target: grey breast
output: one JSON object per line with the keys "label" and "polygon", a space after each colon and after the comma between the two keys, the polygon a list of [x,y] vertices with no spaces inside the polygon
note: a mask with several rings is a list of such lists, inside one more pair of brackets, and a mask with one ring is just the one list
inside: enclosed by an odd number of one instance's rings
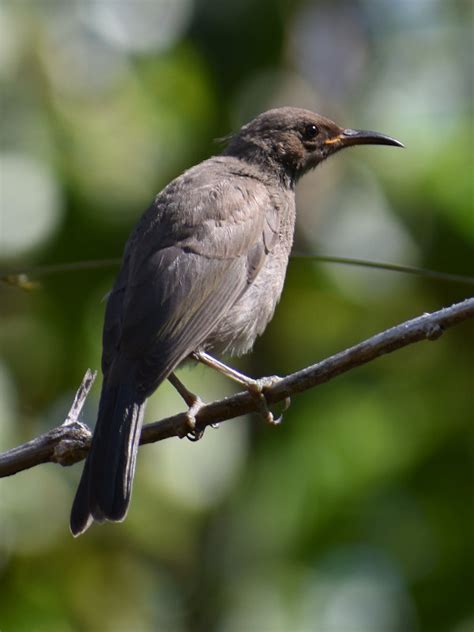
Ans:
{"label": "grey breast", "polygon": [[[295,218],[295,199],[293,190],[282,187],[280,183],[273,183],[266,177],[262,184],[268,194],[260,210],[263,215],[263,234],[262,238],[265,243],[266,254],[261,268],[240,297],[221,319],[203,345],[203,349],[218,355],[242,355],[251,349],[257,337],[262,334],[273,315],[282,292],[290,253],[293,241]],[[252,170],[252,177],[247,179],[246,185],[253,189],[255,182],[255,172]]]}

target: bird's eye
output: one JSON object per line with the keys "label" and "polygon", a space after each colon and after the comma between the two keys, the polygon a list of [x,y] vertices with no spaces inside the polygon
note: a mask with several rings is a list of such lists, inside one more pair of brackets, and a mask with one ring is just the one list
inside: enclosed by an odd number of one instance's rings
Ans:
{"label": "bird's eye", "polygon": [[304,138],[306,140],[313,140],[319,133],[319,129],[317,125],[312,123],[306,125],[303,132]]}

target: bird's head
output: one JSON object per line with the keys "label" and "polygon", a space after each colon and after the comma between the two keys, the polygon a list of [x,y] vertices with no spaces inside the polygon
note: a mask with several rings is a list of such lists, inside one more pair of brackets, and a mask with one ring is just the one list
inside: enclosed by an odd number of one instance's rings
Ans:
{"label": "bird's head", "polygon": [[403,147],[402,143],[388,136],[376,132],[342,128],[329,119],[308,110],[287,107],[266,111],[242,127],[238,133],[233,136],[227,149],[224,153],[236,156],[262,166],[279,169],[294,182],[306,172],[315,167],[329,156],[346,147],[365,144],[388,145]]}

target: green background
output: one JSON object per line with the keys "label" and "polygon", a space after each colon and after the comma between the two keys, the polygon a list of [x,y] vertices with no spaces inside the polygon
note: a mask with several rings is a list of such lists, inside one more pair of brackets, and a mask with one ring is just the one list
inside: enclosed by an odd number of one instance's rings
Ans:
{"label": "green background", "polygon": [[[268,107],[290,105],[312,108],[345,126],[373,129],[398,137],[407,148],[365,147],[342,153],[305,178],[297,190],[298,223],[295,250],[301,253],[364,257],[474,275],[472,90],[472,4],[456,0],[362,0],[355,2],[243,0],[105,0],[76,2],[3,0],[0,6],[1,166],[0,269],[25,270],[44,264],[119,257],[129,231],[154,194],[182,170],[220,150],[215,141]],[[94,528],[75,541],[68,531],[68,515],[82,465],[64,469],[49,463],[0,481],[0,628],[2,632],[92,630],[355,632],[469,631],[473,629],[472,586],[474,347],[472,323],[463,323],[437,341],[406,348],[295,398],[282,426],[272,429],[254,417],[227,422],[195,444],[174,439],[141,448],[131,509],[125,523]],[[99,368],[103,301],[117,269],[109,268],[28,277],[40,287],[0,286],[0,450],[15,446],[62,422],[87,367]],[[343,267],[296,258],[290,263],[284,293],[275,317],[251,355],[233,364],[253,376],[290,373],[402,321],[472,295],[472,287],[379,271]],[[234,392],[235,386],[206,368],[183,369],[182,379],[207,401]],[[184,408],[167,383],[151,398],[146,418],[155,420]],[[85,405],[84,421],[94,423],[99,382]]]}

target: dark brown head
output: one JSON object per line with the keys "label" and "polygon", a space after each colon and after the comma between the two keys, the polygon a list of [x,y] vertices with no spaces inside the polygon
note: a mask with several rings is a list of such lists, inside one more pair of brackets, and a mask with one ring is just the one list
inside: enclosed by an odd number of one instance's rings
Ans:
{"label": "dark brown head", "polygon": [[261,114],[241,128],[237,134],[233,136],[225,154],[237,156],[266,168],[278,169],[294,182],[306,172],[315,167],[326,158],[343,148],[355,145],[368,144],[389,145],[403,147],[402,143],[388,136],[375,132],[341,128],[332,121],[308,110],[286,107],[270,110]]}

